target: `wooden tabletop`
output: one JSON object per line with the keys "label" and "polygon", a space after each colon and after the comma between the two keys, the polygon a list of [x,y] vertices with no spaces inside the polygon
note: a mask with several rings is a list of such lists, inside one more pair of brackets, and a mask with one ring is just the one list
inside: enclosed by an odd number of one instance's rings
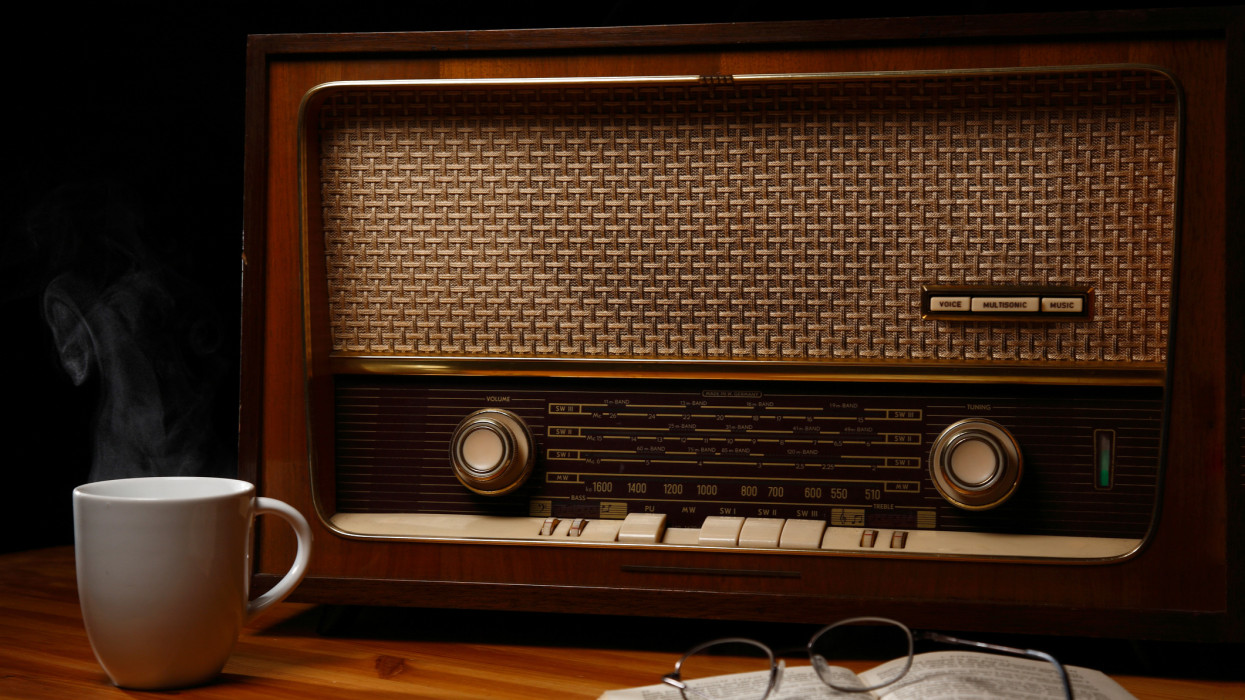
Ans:
{"label": "wooden tabletop", "polygon": [[[689,645],[724,634],[753,636],[777,645],[800,639],[811,627],[659,619],[537,614],[415,609],[341,608],[282,602],[247,625],[222,676],[213,684],[176,693],[182,698],[297,699],[364,697],[374,700],[397,698],[595,698],[605,690],[655,683]],[[120,690],[112,686],[94,659],[79,612],[72,547],[0,555],[0,698],[120,698],[164,695]],[[1245,670],[1238,661],[1240,648],[1190,645],[1139,645],[1098,640],[1044,640],[1064,662],[1103,669],[1138,698],[1208,698],[1245,697]],[[874,660],[847,663],[860,671],[875,664]]]}

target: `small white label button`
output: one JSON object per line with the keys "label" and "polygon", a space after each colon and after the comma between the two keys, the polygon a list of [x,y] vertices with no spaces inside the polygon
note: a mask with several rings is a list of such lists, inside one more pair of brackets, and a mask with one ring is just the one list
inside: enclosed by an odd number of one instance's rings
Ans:
{"label": "small white label button", "polygon": [[966,313],[970,311],[972,298],[965,296],[937,296],[930,298],[930,312],[937,313]]}
{"label": "small white label button", "polygon": [[1041,301],[1041,310],[1045,313],[1081,313],[1083,310],[1083,300],[1079,297],[1043,297]]}
{"label": "small white label button", "polygon": [[973,297],[971,308],[973,313],[1026,313],[1039,311],[1040,306],[1038,297]]}

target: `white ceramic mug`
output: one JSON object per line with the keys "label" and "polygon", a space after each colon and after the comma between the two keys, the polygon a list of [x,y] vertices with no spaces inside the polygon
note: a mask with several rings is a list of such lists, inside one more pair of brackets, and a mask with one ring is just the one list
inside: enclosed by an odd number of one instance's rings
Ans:
{"label": "white ceramic mug", "polygon": [[[200,477],[152,477],[95,482],[78,487],[73,494],[77,579],[83,617],[90,642],[102,667],[116,686],[137,689],[166,689],[203,684],[216,676],[229,658],[244,620],[289,595],[306,573],[312,535],[306,521],[294,508],[278,500],[255,496],[254,486],[246,481]],[[277,514],[289,522],[297,534],[298,546],[293,566],[274,588],[249,602],[253,517],[265,513]]]}

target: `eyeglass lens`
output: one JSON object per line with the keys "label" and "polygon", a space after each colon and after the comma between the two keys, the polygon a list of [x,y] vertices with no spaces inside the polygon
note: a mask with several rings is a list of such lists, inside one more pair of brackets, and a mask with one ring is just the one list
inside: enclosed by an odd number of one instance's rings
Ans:
{"label": "eyeglass lens", "polygon": [[[860,692],[890,685],[901,678],[910,667],[912,651],[912,637],[908,628],[897,622],[880,618],[854,618],[826,627],[810,641],[808,651],[814,667],[823,682],[838,690]],[[896,660],[880,668],[874,679],[865,688],[851,671],[832,665],[837,661],[852,659],[875,660],[885,659]]]}
{"label": "eyeglass lens", "polygon": [[743,674],[750,675],[732,678],[732,697],[746,697],[763,698],[769,690],[774,661],[766,648],[758,643],[745,640],[721,640],[694,651],[684,658],[679,669],[679,678],[686,686],[682,695],[688,700],[702,700],[719,697],[722,683],[721,677],[709,685],[705,680],[726,675]]}

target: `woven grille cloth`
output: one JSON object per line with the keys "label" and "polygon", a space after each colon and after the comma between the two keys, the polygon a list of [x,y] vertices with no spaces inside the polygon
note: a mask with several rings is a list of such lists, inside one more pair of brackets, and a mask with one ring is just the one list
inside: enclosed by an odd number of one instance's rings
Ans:
{"label": "woven grille cloth", "polygon": [[[754,83],[659,85],[368,86],[338,89],[318,109],[320,197],[334,352],[398,356],[837,360],[931,360],[1164,362],[1171,289],[1178,150],[1176,90],[1167,78],[1143,70],[837,79],[788,78]],[[1027,284],[1092,286],[1097,292],[1093,321],[1053,323],[933,321],[919,318],[921,284]]]}

